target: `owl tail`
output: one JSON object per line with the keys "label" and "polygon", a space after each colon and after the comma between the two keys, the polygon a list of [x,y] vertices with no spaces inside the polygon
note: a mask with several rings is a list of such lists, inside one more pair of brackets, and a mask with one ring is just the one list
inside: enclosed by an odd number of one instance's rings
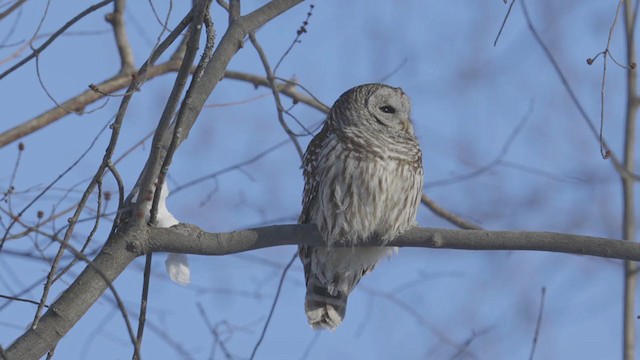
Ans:
{"label": "owl tail", "polygon": [[314,274],[310,274],[307,284],[307,289],[305,301],[305,309],[309,324],[316,330],[326,329],[335,330],[342,322],[345,316],[348,293],[333,289],[332,294],[325,283],[324,285]]}

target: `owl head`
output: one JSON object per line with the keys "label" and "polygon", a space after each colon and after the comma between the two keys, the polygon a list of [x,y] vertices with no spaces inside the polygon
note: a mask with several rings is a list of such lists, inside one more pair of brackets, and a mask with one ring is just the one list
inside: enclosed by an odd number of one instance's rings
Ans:
{"label": "owl head", "polygon": [[333,122],[333,125],[344,130],[351,128],[365,129],[383,133],[388,132],[393,133],[401,132],[413,135],[413,128],[410,117],[411,105],[408,97],[401,88],[392,87],[384,84],[374,83],[376,84],[366,84],[355,87],[342,94],[334,104],[331,109],[329,120]]}

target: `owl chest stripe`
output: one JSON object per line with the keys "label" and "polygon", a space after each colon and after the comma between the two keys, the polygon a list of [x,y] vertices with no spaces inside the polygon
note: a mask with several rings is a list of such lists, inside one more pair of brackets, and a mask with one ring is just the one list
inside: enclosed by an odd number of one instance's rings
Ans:
{"label": "owl chest stripe", "polygon": [[[398,232],[411,225],[413,220],[401,215],[406,212],[407,205],[415,196],[413,192],[403,188],[402,184],[412,184],[414,181],[406,164],[389,159],[385,160],[377,158],[364,160],[361,154],[351,151],[345,151],[339,156],[327,156],[321,158],[332,162],[320,167],[327,170],[320,175],[319,204],[315,217],[320,228],[329,240],[342,239],[356,242],[367,238],[375,233],[379,236],[392,238]],[[415,218],[415,212],[409,216]]]}

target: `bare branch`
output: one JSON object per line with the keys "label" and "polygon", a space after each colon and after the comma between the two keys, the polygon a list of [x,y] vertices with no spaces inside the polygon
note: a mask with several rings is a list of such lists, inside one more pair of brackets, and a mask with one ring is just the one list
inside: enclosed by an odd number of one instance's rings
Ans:
{"label": "bare branch", "polygon": [[11,14],[11,13],[17,9],[27,1],[25,0],[17,0],[16,2],[12,4],[9,8],[1,13],[0,14],[0,21]]}
{"label": "bare branch", "polygon": [[257,52],[265,70],[266,75],[275,101],[278,118],[279,123],[294,145],[301,160],[304,155],[304,151],[298,141],[296,135],[289,127],[284,118],[284,109],[281,102],[279,94],[276,88],[274,74],[263,49],[257,40],[255,33],[249,33],[249,38],[256,51]]}
{"label": "bare branch", "polygon": [[214,338],[215,344],[219,345],[226,359],[229,360],[233,359],[233,357],[227,348],[224,342],[220,338],[215,326],[212,325],[208,318],[204,308],[199,301],[196,305],[197,309],[206,325],[209,330]]}
{"label": "bare branch", "polygon": [[262,341],[263,340],[275,310],[282,288],[286,275],[291,266],[298,256],[297,250],[284,268],[281,275],[273,302],[259,338],[254,346],[253,350],[250,357],[250,360],[253,360]]}
{"label": "bare branch", "polygon": [[285,58],[286,58],[291,51],[295,45],[301,42],[300,38],[303,34],[307,33],[307,27],[314,8],[313,4],[308,5],[310,8],[305,19],[300,27],[296,32],[296,36],[290,45],[280,58],[273,70],[274,75]]}
{"label": "bare branch", "polygon": [[[295,101],[303,103],[312,107],[326,114],[328,114],[330,107],[310,97],[301,94],[296,91],[295,87],[288,83],[279,83],[274,86],[278,91]],[[234,71],[227,71],[223,74],[225,79],[231,79],[249,82],[250,83],[257,87],[259,86],[271,88],[270,82],[266,78],[256,75]]]}
{"label": "bare branch", "polygon": [[[146,256],[145,263],[143,279],[143,285],[140,304],[140,310],[138,318],[138,325],[136,339],[137,346],[140,347],[142,343],[142,341],[146,319],[146,313],[148,301],[148,295],[150,280],[151,269],[152,259],[152,254],[147,254]],[[135,348],[134,349],[134,353],[132,357],[133,360],[139,360],[139,358]]]}
{"label": "bare branch", "polygon": [[[537,42],[542,48],[545,54],[551,63],[562,84],[568,93],[572,101],[594,136],[598,139],[600,139],[599,133],[588,114],[578,99],[577,96],[570,85],[559,64],[536,30],[534,26],[524,1],[521,2],[523,13],[529,29]],[[608,154],[615,169],[622,175],[620,176],[631,178],[640,181],[640,175],[626,169],[609,146],[604,137],[600,142],[606,154]]]}
{"label": "bare branch", "polygon": [[[124,74],[120,74],[115,77],[108,79],[97,85],[91,84],[88,90],[68,100],[57,106],[46,111],[38,116],[0,134],[0,148],[5,146],[54,122],[61,119],[72,111],[81,111],[87,106],[103,98],[107,95],[126,88],[131,80],[131,76]],[[184,55],[184,49],[178,49],[168,62],[152,66],[147,70],[146,81],[171,72],[178,71]],[[324,113],[328,113],[329,107],[310,97],[298,93],[292,85],[279,83],[276,89],[293,100],[310,106]],[[245,81],[257,86],[270,87],[269,83],[266,78],[256,75],[233,71],[226,71],[224,77],[230,79]]]}
{"label": "bare branch", "polygon": [[544,307],[545,299],[546,288],[542,286],[541,292],[541,296],[539,310],[535,328],[534,335],[532,342],[532,346],[529,358],[529,360],[533,360],[535,351],[539,336],[541,325]]}
{"label": "bare branch", "polygon": [[[105,81],[97,85],[89,86],[100,90],[97,91],[90,89],[61,104],[61,107],[55,107],[15,127],[0,134],[0,148],[5,146],[52,123],[60,119],[71,112],[68,110],[77,111],[81,111],[88,105],[100,99],[105,97],[105,94],[110,94],[127,87],[131,81],[131,76],[123,74]],[[147,72],[146,79],[150,79],[167,73],[177,71],[181,62],[169,61],[165,63],[150,67]]]}
{"label": "bare branch", "polygon": [[[635,359],[636,337],[636,313],[635,309],[638,265],[630,261],[625,261],[624,298],[623,302],[624,308],[623,331],[623,359],[628,360]],[[624,139],[625,137],[623,156],[623,168],[626,172],[633,173],[635,164],[636,150],[637,118],[639,100],[637,86],[637,73],[635,69],[629,68],[627,72],[627,100]],[[634,242],[636,238],[635,193],[633,178],[624,176],[623,172],[619,171],[622,181],[623,208],[622,233],[623,238],[629,242]],[[634,35],[636,20],[634,7],[631,0],[625,0],[624,12],[627,58],[629,64],[636,64],[636,48]],[[638,5],[636,1],[636,11]]]}
{"label": "bare branch", "polygon": [[[156,183],[149,219],[150,224],[155,224],[160,195],[166,174],[171,163],[173,155],[182,140],[182,124],[183,116],[179,113],[172,132],[170,129],[172,120],[190,74],[190,69],[197,53],[201,30],[201,26],[204,20],[205,14],[209,9],[207,0],[200,0],[198,4],[193,8],[188,41],[184,58],[155,132],[152,144],[152,149],[141,177],[140,192],[143,194],[151,190],[152,184]],[[198,77],[199,70],[201,71],[203,60],[206,64],[207,59],[206,50],[196,71],[192,82],[180,108],[181,113],[184,106],[190,101],[192,88]],[[143,196],[138,196],[137,203],[139,207],[148,200]],[[210,52],[213,44],[208,44],[207,48]],[[172,134],[171,138],[167,138],[167,134]],[[168,142],[168,150],[166,147]]]}
{"label": "bare branch", "polygon": [[[498,32],[494,41],[493,45],[494,47],[496,46],[499,39],[506,24],[507,20],[508,19],[512,9],[515,2],[515,0],[512,0],[512,1],[508,8],[507,12],[505,16]],[[506,5],[506,1],[508,0],[504,0]]]}
{"label": "bare branch", "polygon": [[184,137],[180,140],[184,141],[187,137],[206,100],[218,83],[223,77],[226,69],[231,59],[240,47],[244,37],[264,24],[298,4],[303,0],[275,0],[269,2],[256,10],[246,15],[240,17],[230,25],[221,40],[213,55],[212,60],[208,62],[202,76],[193,88],[194,96],[190,104],[187,105],[184,110]]}
{"label": "bare branch", "polygon": [[423,193],[421,197],[421,202],[435,214],[451,223],[452,224],[462,229],[475,230],[481,230],[482,228],[475,224],[469,222],[441,207],[425,194]]}
{"label": "bare branch", "polygon": [[39,47],[33,50],[32,53],[10,68],[0,74],[0,80],[8,75],[40,54],[44,50],[58,37],[62,34],[70,27],[87,15],[108,4],[115,0],[105,0],[98,3],[88,7],[69,21],[58,30],[54,33]]}
{"label": "bare branch", "polygon": [[[386,245],[391,246],[456,249],[465,250],[525,250],[555,252],[640,261],[640,244],[626,241],[579,235],[548,232],[465,230],[459,230],[432,228],[415,228],[407,231]],[[224,255],[274,246],[291,245],[299,245],[326,246],[314,224],[278,225],[225,233],[206,233],[193,224],[180,224],[170,228],[149,228],[149,242],[137,241],[130,245],[141,254],[158,251],[204,255]],[[382,244],[376,239],[371,239],[360,246],[378,246]]]}
{"label": "bare branch", "polygon": [[120,56],[121,66],[119,74],[129,75],[135,71],[133,52],[129,43],[124,22],[124,11],[126,0],[115,0],[113,13],[110,13],[105,16],[105,20],[112,25],[118,51]]}
{"label": "bare branch", "polygon": [[425,182],[425,188],[431,188],[441,186],[451,185],[459,182],[468,180],[478,176],[488,171],[501,164],[508,153],[512,145],[528,121],[533,110],[533,103],[530,103],[529,107],[521,119],[508,136],[502,146],[496,158],[486,164],[479,167],[470,172],[444,179]]}
{"label": "bare branch", "polygon": [[[607,68],[607,59],[611,54],[610,50],[611,42],[621,7],[622,7],[624,0],[620,0],[618,4],[612,24],[610,28],[606,46],[605,49],[592,58],[587,59],[587,64],[592,65],[594,61],[599,55],[603,55],[603,67],[600,97],[601,97],[600,118],[599,136],[601,156],[605,159],[610,155],[604,150],[603,139],[605,112],[605,91]],[[615,61],[612,55],[611,58]]]}
{"label": "bare branch", "polygon": [[5,295],[0,294],[0,298],[6,299],[11,301],[15,301],[33,304],[34,305],[39,305],[39,302],[37,301],[32,300],[19,297],[15,296],[11,296]]}

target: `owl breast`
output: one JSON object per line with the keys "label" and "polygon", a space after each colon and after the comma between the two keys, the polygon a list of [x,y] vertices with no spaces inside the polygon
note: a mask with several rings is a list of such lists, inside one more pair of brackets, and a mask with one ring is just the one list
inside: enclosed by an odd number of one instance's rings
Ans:
{"label": "owl breast", "polygon": [[[417,167],[415,162],[378,154],[372,157],[372,152],[367,153],[350,149],[334,137],[330,137],[321,151],[316,176],[319,185],[314,203],[309,214],[328,243],[340,241],[353,246],[370,238],[378,238],[386,243],[407,229],[416,225],[416,211],[419,204],[423,178],[421,164]],[[416,144],[418,159],[420,154]]]}

